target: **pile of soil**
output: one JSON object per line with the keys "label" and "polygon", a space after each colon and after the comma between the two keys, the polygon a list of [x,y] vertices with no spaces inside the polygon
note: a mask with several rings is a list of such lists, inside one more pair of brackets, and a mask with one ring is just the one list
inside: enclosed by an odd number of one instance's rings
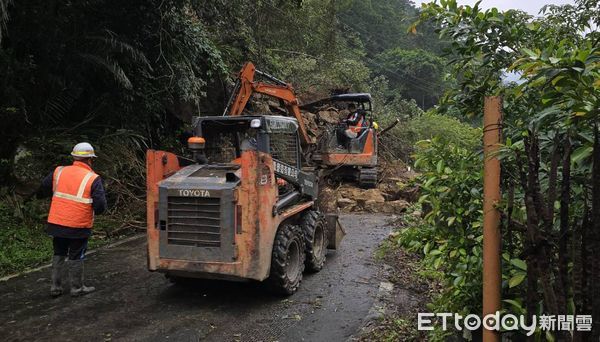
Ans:
{"label": "pile of soil", "polygon": [[418,199],[418,187],[410,185],[410,180],[416,176],[415,172],[409,167],[400,161],[395,161],[391,162],[385,162],[380,165],[380,171],[379,179],[381,180],[377,187],[373,189],[360,189],[356,183],[325,184],[321,184],[320,189],[319,202],[321,211],[326,212],[341,212],[345,213],[354,212],[386,213],[395,214],[399,214],[405,211],[410,204]]}
{"label": "pile of soil", "polygon": [[[398,214],[404,212],[410,203],[418,200],[418,188],[410,185],[410,181],[416,174],[406,165],[401,160],[380,162],[378,178],[380,181],[375,189],[360,189],[357,183],[341,183],[331,184],[325,179],[320,180],[319,206],[322,212],[340,212],[344,213],[359,212]],[[319,107],[313,107],[310,112],[302,109],[301,113],[310,138],[315,142],[319,141],[325,131],[330,129],[348,116],[348,110],[326,104]],[[251,99],[247,114],[260,115],[279,115],[290,116],[286,108],[279,102],[267,96],[256,94]]]}
{"label": "pile of soil", "polygon": [[[349,112],[347,109],[342,109],[329,105],[325,105],[309,110],[300,110],[309,135],[314,142],[318,142],[324,131],[330,127],[338,124],[348,116]],[[249,115],[278,115],[289,116],[287,109],[278,101],[274,100],[270,97],[259,94],[254,94],[250,101],[250,104],[245,111]]]}

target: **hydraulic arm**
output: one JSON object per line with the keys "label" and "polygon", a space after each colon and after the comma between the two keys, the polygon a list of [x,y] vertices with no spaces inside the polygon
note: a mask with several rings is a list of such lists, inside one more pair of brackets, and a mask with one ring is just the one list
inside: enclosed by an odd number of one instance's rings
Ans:
{"label": "hydraulic arm", "polygon": [[[300,111],[299,102],[295,94],[292,86],[273,76],[256,69],[253,63],[247,61],[241,70],[233,92],[224,111],[223,116],[237,116],[241,115],[252,94],[257,93],[264,94],[282,100],[289,114],[297,120],[299,125],[299,133],[302,146],[310,145],[314,143],[309,136]],[[262,76],[275,84],[271,84],[262,82],[254,81],[255,74]]]}

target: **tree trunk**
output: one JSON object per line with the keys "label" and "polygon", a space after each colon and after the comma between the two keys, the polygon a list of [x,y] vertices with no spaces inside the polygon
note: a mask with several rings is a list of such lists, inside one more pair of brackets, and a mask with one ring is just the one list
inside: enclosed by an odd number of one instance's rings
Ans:
{"label": "tree trunk", "polygon": [[592,314],[593,320],[593,340],[598,341],[600,338],[600,256],[598,252],[600,249],[600,136],[597,125],[594,129],[593,167],[592,170],[592,202],[591,237],[590,242],[592,249],[595,253],[590,255],[590,259],[586,265],[592,268],[592,277],[591,281],[592,289],[592,304],[593,310]]}
{"label": "tree trunk", "polygon": [[[575,306],[575,314],[589,314],[590,312],[587,308],[587,294],[590,294],[588,287],[586,274],[584,265],[586,265],[586,254],[585,237],[584,233],[589,222],[589,211],[586,187],[584,187],[583,199],[584,210],[581,225],[573,231],[572,248],[573,269],[572,274],[573,298]],[[573,342],[578,342],[583,340],[583,333],[575,329],[573,337]]]}
{"label": "tree trunk", "polygon": [[[532,324],[532,316],[536,314],[538,302],[539,302],[538,290],[537,285],[538,279],[535,271],[536,267],[535,263],[535,259],[532,254],[526,258],[527,264],[527,284],[526,305],[528,324]],[[533,334],[530,339],[534,339]],[[527,249],[532,250],[531,246]]]}
{"label": "tree trunk", "polygon": [[[555,143],[551,159],[550,169],[548,181],[547,202],[547,214],[550,218],[554,216],[554,206],[556,199],[556,195],[558,172],[558,168],[560,160],[560,147],[558,138],[554,139]],[[545,233],[550,234],[553,232],[550,230]],[[551,229],[551,227],[546,227]],[[557,133],[557,137],[559,136]]]}
{"label": "tree trunk", "polygon": [[507,210],[507,214],[506,225],[504,233],[505,239],[504,238],[505,244],[505,250],[513,251],[513,238],[512,233],[513,235],[512,229],[513,223],[512,216],[514,208],[515,190],[515,186],[512,180],[508,180],[508,195]]}
{"label": "tree trunk", "polygon": [[560,206],[560,232],[558,241],[559,247],[559,260],[558,264],[559,270],[559,280],[562,286],[562,290],[559,296],[562,297],[562,302],[564,306],[560,307],[561,314],[568,314],[567,302],[569,285],[568,266],[569,261],[568,248],[570,234],[569,229],[569,214],[570,192],[570,165],[571,147],[568,135],[566,141],[564,148],[562,171],[561,193]]}
{"label": "tree trunk", "polygon": [[527,153],[528,166],[527,175],[521,174],[521,182],[525,191],[525,201],[527,217],[527,228],[529,241],[532,247],[532,255],[535,259],[535,271],[539,277],[541,287],[543,293],[545,313],[554,314],[558,314],[558,307],[556,294],[553,283],[554,275],[554,270],[550,262],[549,244],[546,238],[541,234],[540,227],[540,216],[542,217],[544,224],[548,224],[547,211],[541,196],[539,181],[539,152],[537,144],[537,138],[532,131],[525,141],[525,149]]}

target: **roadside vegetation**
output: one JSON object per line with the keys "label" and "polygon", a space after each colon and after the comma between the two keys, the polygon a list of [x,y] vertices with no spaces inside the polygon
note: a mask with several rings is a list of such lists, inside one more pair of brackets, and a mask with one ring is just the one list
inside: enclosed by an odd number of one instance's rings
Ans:
{"label": "roadside vegetation", "polygon": [[[576,0],[574,5],[546,6],[541,17],[518,11],[483,10],[480,6],[458,6],[455,0],[445,0],[416,9],[409,0],[337,1],[211,1],[185,0],[28,3],[0,0],[0,136],[0,276],[38,264],[50,256],[51,246],[42,229],[48,202],[34,198],[40,180],[58,164],[68,162],[68,152],[76,142],[86,140],[95,145],[100,156],[96,168],[105,181],[111,210],[98,224],[96,245],[144,225],[144,150],[159,147],[185,155],[180,139],[194,115],[221,114],[236,72],[246,60],[253,61],[259,68],[293,84],[303,101],[326,97],[330,91],[369,91],[374,97],[376,118],[382,128],[398,119],[402,122],[381,139],[381,154],[386,158],[413,163],[418,175],[414,182],[420,189],[419,218],[409,222],[387,242],[386,255],[399,250],[418,257],[421,277],[440,284],[431,294],[427,310],[434,312],[481,313],[482,181],[481,122],[484,96],[497,95],[504,97],[503,144],[499,156],[502,161],[502,211],[503,311],[518,314],[590,314],[600,318],[600,261],[594,251],[600,249],[600,31],[600,1]],[[392,340],[405,335],[399,333],[413,322],[406,315],[390,317],[377,337]],[[595,319],[593,337],[575,331],[572,340],[600,339],[600,319]],[[454,332],[437,328],[426,337],[442,341]],[[536,339],[571,339],[568,335],[538,331]],[[504,338],[521,338],[521,332],[505,332]],[[516,82],[506,82],[508,72]]]}
{"label": "roadside vegetation", "polygon": [[[586,314],[600,315],[598,262],[594,253],[600,246],[600,135],[598,129],[600,77],[600,37],[597,31],[600,9],[598,1],[578,1],[575,5],[546,6],[543,17],[534,17],[518,11],[483,10],[478,6],[458,6],[454,0],[425,6],[419,22],[436,22],[442,38],[454,37],[447,53],[458,81],[458,87],[447,91],[436,111],[443,115],[458,116],[462,121],[471,122],[482,115],[484,95],[502,95],[504,100],[503,144],[499,156],[502,162],[502,250],[503,312],[531,315]],[[457,312],[463,314],[481,312],[482,196],[482,158],[480,143],[472,144],[448,140],[448,134],[440,134],[435,138],[417,143],[414,158],[421,190],[420,202],[424,211],[424,224],[407,228],[400,233],[397,243],[408,251],[420,253],[424,270],[444,284],[427,308],[432,312]],[[575,330],[574,335],[537,330],[536,339],[566,339],[581,340],[591,337]],[[428,336],[432,340],[443,340],[455,332],[443,331],[439,327]],[[501,76],[504,71],[515,72],[521,79],[516,83],[505,83]],[[520,338],[521,331],[502,333],[507,338]],[[594,340],[600,333],[599,322],[594,322]]]}
{"label": "roadside vegetation", "polygon": [[[306,102],[328,96],[330,91],[368,91],[373,94],[378,121],[384,124],[396,118],[408,120],[434,105],[449,84],[445,59],[439,55],[444,45],[429,23],[415,35],[405,30],[419,15],[418,10],[407,0],[365,2],[361,1],[227,1],[169,0],[165,1],[23,2],[0,0],[0,113],[2,142],[0,148],[0,243],[1,248],[0,275],[6,275],[40,263],[50,256],[49,240],[42,231],[49,201],[35,198],[35,192],[42,178],[58,164],[68,163],[70,148],[79,141],[88,141],[94,145],[100,158],[94,167],[104,180],[110,206],[109,215],[99,219],[92,242],[99,243],[144,226],[144,153],[147,148],[159,148],[185,155],[186,149],[180,140],[193,115],[220,115],[231,91],[233,79],[245,61],[252,61],[261,69],[293,84],[301,99]],[[421,57],[429,62],[425,65],[420,62]]]}

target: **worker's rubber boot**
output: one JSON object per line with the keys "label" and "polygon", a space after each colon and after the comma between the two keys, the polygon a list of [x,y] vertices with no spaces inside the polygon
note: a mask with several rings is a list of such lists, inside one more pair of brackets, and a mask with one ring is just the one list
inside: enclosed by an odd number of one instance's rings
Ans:
{"label": "worker's rubber boot", "polygon": [[84,285],[84,260],[69,260],[70,267],[69,268],[71,287],[70,294],[74,297],[85,295],[94,291],[95,291],[95,287],[89,287]]}
{"label": "worker's rubber boot", "polygon": [[61,295],[63,291],[62,284],[62,279],[63,271],[65,260],[65,256],[58,256],[54,255],[52,261],[52,275],[51,273],[52,283],[50,293],[52,297],[57,297]]}

